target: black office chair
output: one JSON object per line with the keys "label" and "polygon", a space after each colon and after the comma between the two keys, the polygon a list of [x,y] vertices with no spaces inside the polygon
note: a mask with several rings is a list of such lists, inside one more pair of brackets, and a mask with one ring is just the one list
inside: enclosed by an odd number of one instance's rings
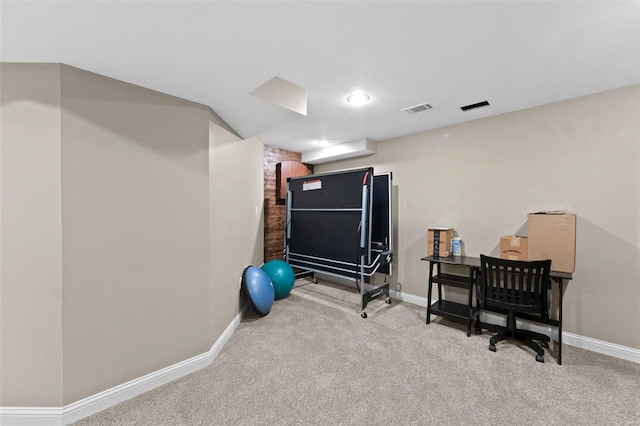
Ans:
{"label": "black office chair", "polygon": [[[491,337],[490,341],[489,350],[496,352],[496,343],[509,338],[516,338],[537,353],[535,361],[544,362],[544,347],[548,348],[549,336],[531,331],[516,328],[516,313],[521,313],[543,317],[547,312],[547,291],[550,284],[549,277],[551,260],[527,261],[507,260],[481,255],[481,270],[479,296],[481,308],[508,313],[506,330]],[[541,344],[534,342],[541,340]]]}

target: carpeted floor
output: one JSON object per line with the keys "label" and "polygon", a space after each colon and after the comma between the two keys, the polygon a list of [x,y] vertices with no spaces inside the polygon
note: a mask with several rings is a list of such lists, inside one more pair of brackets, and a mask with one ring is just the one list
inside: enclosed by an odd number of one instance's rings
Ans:
{"label": "carpeted floor", "polygon": [[77,425],[448,425],[474,424],[489,425],[640,425],[640,365],[565,345],[563,349],[563,365],[556,364],[553,351],[545,356],[546,363],[538,363],[529,349],[508,342],[499,344],[496,354],[487,350],[489,333],[467,337],[462,326],[438,319],[426,326],[424,308],[396,301],[389,306],[381,299],[371,302],[367,310],[370,318],[362,319],[359,314],[359,295],[349,287],[326,284],[312,284],[300,279],[291,295],[275,303],[269,316],[259,317],[252,313],[245,318],[211,366],[82,420]]}

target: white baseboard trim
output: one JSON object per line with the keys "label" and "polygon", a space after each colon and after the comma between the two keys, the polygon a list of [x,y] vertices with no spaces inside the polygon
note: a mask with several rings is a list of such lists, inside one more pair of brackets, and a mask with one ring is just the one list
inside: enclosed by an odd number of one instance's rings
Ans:
{"label": "white baseboard trim", "polygon": [[[563,330],[562,335],[564,344],[573,346],[621,359],[630,361],[640,363],[640,349],[636,349],[564,331]],[[558,336],[557,328],[543,324],[533,322],[517,320],[517,326],[524,329],[549,335],[552,339],[557,340]],[[427,308],[427,298],[399,292],[394,290],[390,290],[390,296],[398,300],[415,304]],[[506,318],[499,314],[488,312],[481,312],[481,321],[497,325],[506,325]],[[432,314],[432,320],[437,317]]]}
{"label": "white baseboard trim", "polygon": [[411,303],[420,306],[427,308],[427,298],[423,297],[416,296],[411,294],[406,294],[396,290],[390,289],[390,297],[401,301]]}
{"label": "white baseboard trim", "polygon": [[34,407],[12,407],[8,408],[0,407],[0,424],[3,426],[62,426],[62,408]]}
{"label": "white baseboard trim", "polygon": [[201,369],[211,364],[220,352],[242,320],[250,305],[246,304],[216,341],[209,351],[162,369],[104,391],[60,408],[40,407],[0,407],[0,425],[5,426],[63,426],[89,416],[131,398]]}
{"label": "white baseboard trim", "polygon": [[[516,326],[521,329],[544,334],[549,336],[553,340],[558,340],[558,329],[549,325],[537,323],[525,320],[516,319]],[[491,312],[483,312],[480,313],[480,319],[482,322],[500,326],[506,326],[506,316]],[[565,332],[563,332],[563,337],[565,336]]]}
{"label": "white baseboard trim", "polygon": [[614,357],[638,363],[640,363],[640,350],[604,341],[582,336],[567,332],[563,332],[563,343]]}

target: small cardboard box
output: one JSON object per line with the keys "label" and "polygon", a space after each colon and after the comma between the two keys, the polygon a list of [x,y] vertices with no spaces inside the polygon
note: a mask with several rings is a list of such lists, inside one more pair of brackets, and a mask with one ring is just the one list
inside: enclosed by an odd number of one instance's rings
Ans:
{"label": "small cardboard box", "polygon": [[447,257],[451,255],[451,244],[453,236],[453,228],[428,228],[427,254],[428,256],[441,257]]}
{"label": "small cardboard box", "polygon": [[542,212],[538,213],[533,213],[528,215],[528,260],[552,259],[551,269],[555,271],[574,273],[575,265],[576,216],[572,214],[549,212]]}
{"label": "small cardboard box", "polygon": [[501,237],[500,244],[500,257],[504,259],[515,260],[527,260],[528,250],[528,238],[510,235],[506,235]]}

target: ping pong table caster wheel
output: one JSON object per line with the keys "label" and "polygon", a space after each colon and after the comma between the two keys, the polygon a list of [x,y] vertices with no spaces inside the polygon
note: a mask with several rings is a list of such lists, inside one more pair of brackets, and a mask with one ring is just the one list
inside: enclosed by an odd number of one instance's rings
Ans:
{"label": "ping pong table caster wheel", "polygon": [[367,318],[367,314],[366,312],[362,312],[361,315],[361,317],[366,319]]}
{"label": "ping pong table caster wheel", "polygon": [[391,304],[392,303],[390,298],[387,298],[386,301],[387,304]]}
{"label": "ping pong table caster wheel", "polygon": [[544,363],[544,356],[543,356],[539,354],[537,354],[535,359],[536,359],[537,363],[538,362]]}
{"label": "ping pong table caster wheel", "polygon": [[490,344],[489,346],[489,350],[493,352],[496,352],[496,346],[494,344]]}
{"label": "ping pong table caster wheel", "polygon": [[549,348],[549,343],[545,341],[542,341],[541,343],[541,347],[547,349]]}

